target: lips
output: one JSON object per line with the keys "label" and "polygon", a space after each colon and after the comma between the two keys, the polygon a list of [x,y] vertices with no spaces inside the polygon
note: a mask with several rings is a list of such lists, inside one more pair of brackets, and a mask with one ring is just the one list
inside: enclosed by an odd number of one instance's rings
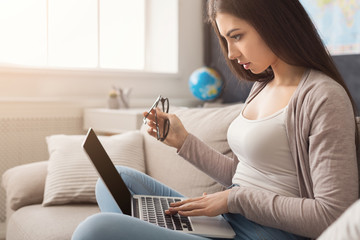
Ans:
{"label": "lips", "polygon": [[243,66],[245,70],[249,70],[250,66],[250,61],[249,63],[243,64]]}
{"label": "lips", "polygon": [[247,70],[250,68],[250,62],[243,62],[239,61],[237,62],[241,65],[243,65],[244,69]]}

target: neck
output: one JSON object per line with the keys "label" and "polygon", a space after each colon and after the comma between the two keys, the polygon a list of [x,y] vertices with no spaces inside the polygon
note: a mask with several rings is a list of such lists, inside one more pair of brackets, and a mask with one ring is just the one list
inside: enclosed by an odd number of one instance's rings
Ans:
{"label": "neck", "polygon": [[290,65],[284,62],[279,60],[277,63],[272,65],[272,68],[274,72],[274,78],[272,82],[271,80],[271,85],[274,86],[297,86],[301,80],[303,75],[306,70],[306,68],[297,66]]}

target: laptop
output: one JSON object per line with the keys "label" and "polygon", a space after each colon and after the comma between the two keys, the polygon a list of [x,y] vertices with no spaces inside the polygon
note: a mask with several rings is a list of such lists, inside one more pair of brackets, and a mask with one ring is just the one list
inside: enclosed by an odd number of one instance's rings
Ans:
{"label": "laptop", "polygon": [[167,215],[163,212],[169,208],[170,203],[180,201],[186,198],[157,196],[139,195],[132,195],[100,142],[94,131],[90,128],[84,141],[83,147],[104,183],[113,197],[115,201],[123,213],[143,220],[162,227],[186,233],[215,238],[234,238],[235,233],[228,222],[222,216],[212,217],[201,216],[197,217],[185,217],[178,214],[174,215]]}

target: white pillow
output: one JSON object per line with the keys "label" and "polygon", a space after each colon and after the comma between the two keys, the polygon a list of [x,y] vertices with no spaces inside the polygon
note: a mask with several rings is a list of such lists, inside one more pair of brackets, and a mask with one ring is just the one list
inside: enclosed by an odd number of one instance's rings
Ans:
{"label": "white pillow", "polygon": [[358,200],[350,206],[338,219],[334,222],[321,234],[317,240],[356,240],[360,239],[360,200]]}
{"label": "white pillow", "polygon": [[[99,175],[83,149],[82,144],[85,138],[85,135],[53,135],[46,138],[48,149],[50,155],[44,193],[43,206],[47,206],[61,204],[79,202],[96,202],[95,193],[95,185]],[[143,146],[143,138],[140,131],[133,131],[122,134],[109,136],[98,136],[105,149],[115,165],[121,165],[134,168],[144,173],[145,169]]]}

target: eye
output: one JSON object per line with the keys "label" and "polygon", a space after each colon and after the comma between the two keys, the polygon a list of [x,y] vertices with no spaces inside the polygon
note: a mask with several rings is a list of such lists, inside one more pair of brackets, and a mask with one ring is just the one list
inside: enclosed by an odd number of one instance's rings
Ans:
{"label": "eye", "polygon": [[238,41],[242,38],[243,34],[237,34],[232,36],[229,38],[236,39],[234,40]]}

